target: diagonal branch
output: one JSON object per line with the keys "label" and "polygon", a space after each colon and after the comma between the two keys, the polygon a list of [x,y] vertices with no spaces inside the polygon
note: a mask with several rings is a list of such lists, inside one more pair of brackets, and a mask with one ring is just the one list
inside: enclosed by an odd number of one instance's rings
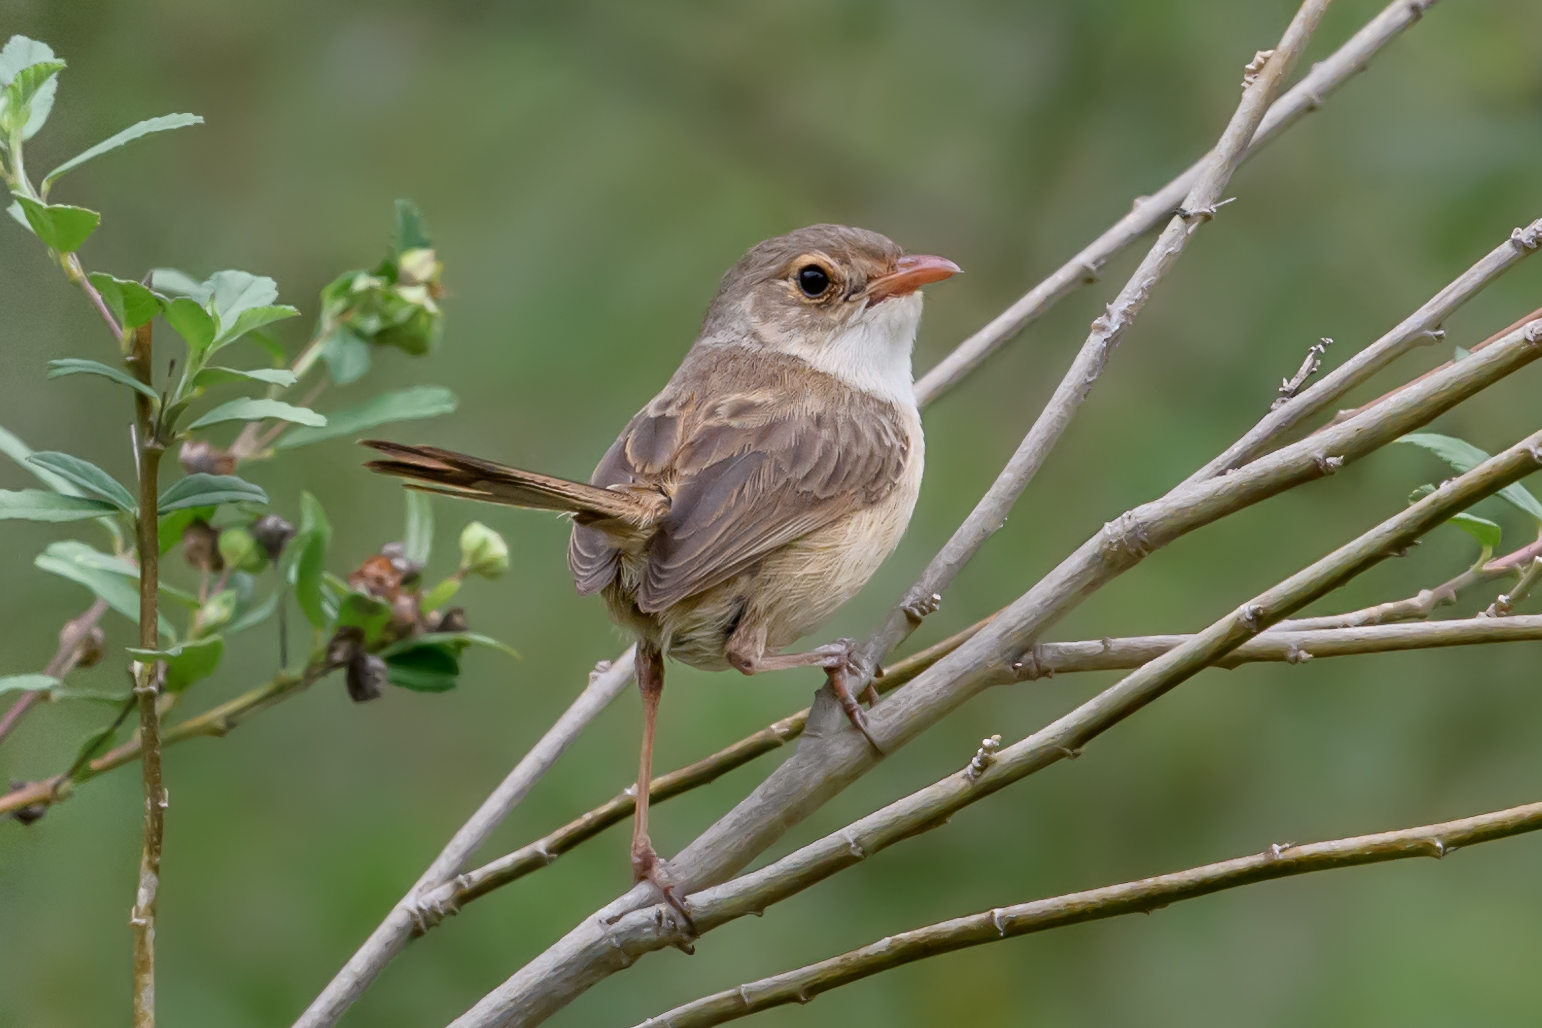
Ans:
{"label": "diagonal branch", "polygon": [[[1327,474],[1425,423],[1542,355],[1542,321],[1537,321],[1318,436],[1287,446],[1231,474],[1174,491],[1109,523],[975,636],[880,704],[871,714],[869,727],[890,752],[985,688],[1014,678],[1013,666],[1045,630],[1108,581],[1139,563],[1146,555],[1186,533],[1292,487]],[[844,729],[842,713],[822,690],[811,713],[809,727],[798,750],[744,800],[670,862],[670,874],[686,890],[727,877],[878,762],[862,738]],[[629,923],[658,900],[656,889],[640,884],[579,925],[463,1015],[456,1028],[538,1023],[584,990],[634,960],[618,943],[610,922]]]}
{"label": "diagonal branch", "polygon": [[632,682],[633,652],[631,647],[607,665],[597,667],[584,691],[517,765],[458,832],[420,878],[299,1018],[295,1028],[315,1028],[333,1025],[345,1010],[358,998],[390,960],[403,951],[412,939],[427,930],[428,924],[419,910],[418,897],[452,880],[468,857],[478,848],[596,716]]}
{"label": "diagonal branch", "polygon": [[[84,613],[66,622],[60,634],[58,648],[43,672],[47,676],[61,680],[80,663],[90,644],[91,637],[96,636],[98,655],[102,633],[96,625],[108,607],[104,600],[97,599]],[[36,702],[45,690],[32,690],[23,693],[0,719],[0,741],[2,741]]]}
{"label": "diagonal branch", "polygon": [[1259,882],[1315,872],[1415,857],[1443,858],[1458,849],[1542,829],[1542,803],[1534,803],[1451,821],[1381,833],[1302,845],[1276,844],[1259,853],[1149,878],[990,910],[898,934],[841,955],[705,997],[647,1020],[636,1028],[707,1028],[782,1004],[808,1002],[818,994],[904,964],[959,949],[1066,926],[1133,913],[1150,913],[1169,904]]}
{"label": "diagonal branch", "polygon": [[[1152,195],[1137,199],[1130,212],[933,367],[916,384],[917,403],[924,407],[952,388],[1014,336],[1049,310],[1057,301],[1083,285],[1096,281],[1103,265],[1144,234],[1158,226],[1180,206],[1205,167],[1204,157]],[[1248,159],[1310,112],[1320,109],[1328,96],[1365,67],[1380,50],[1418,20],[1436,0],[1395,0],[1329,57],[1315,65],[1303,79],[1270,107],[1241,158]]]}
{"label": "diagonal branch", "polygon": [[[1215,662],[1215,667],[1232,668],[1255,662],[1303,663],[1316,658],[1471,645],[1542,640],[1542,614],[1305,631],[1268,630]],[[632,787],[537,840],[468,872],[418,898],[419,916],[429,928],[467,904],[546,866],[577,846],[630,817],[635,807]],[[1162,635],[1040,644],[1021,663],[1020,680],[1033,680],[1080,672],[1135,669],[1193,638],[1185,635]],[[703,759],[656,778],[649,792],[654,805],[709,783],[802,735],[810,711],[806,708]],[[943,652],[924,651],[894,669],[877,683],[889,690],[918,673],[963,641],[961,637]]]}

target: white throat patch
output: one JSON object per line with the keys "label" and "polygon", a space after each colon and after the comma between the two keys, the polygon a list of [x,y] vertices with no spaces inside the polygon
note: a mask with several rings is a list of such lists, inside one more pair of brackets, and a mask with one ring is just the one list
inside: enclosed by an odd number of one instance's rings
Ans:
{"label": "white throat patch", "polygon": [[835,377],[855,388],[883,398],[905,409],[915,409],[912,364],[912,350],[922,311],[922,295],[916,292],[906,296],[891,298],[863,311],[846,330],[819,347],[797,347],[794,352],[819,370]]}

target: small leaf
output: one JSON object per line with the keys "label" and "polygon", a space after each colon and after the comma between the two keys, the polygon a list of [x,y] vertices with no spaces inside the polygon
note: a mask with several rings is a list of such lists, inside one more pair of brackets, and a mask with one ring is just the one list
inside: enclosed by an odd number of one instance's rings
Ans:
{"label": "small leaf", "polygon": [[[83,585],[104,601],[113,609],[137,624],[139,617],[139,599],[136,570],[125,572],[126,561],[100,552],[78,541],[66,540],[51,544],[34,560],[34,564],[40,569]],[[163,615],[159,619],[159,633],[175,639],[175,633]]]}
{"label": "small leaf", "polygon": [[39,691],[50,690],[62,684],[58,678],[44,674],[17,674],[19,675],[0,676],[0,693],[23,691]]}
{"label": "small leaf", "polygon": [[230,503],[249,502],[264,504],[269,503],[267,495],[261,488],[236,476],[195,473],[178,480],[161,494],[158,503],[159,514],[165,514],[181,509]]}
{"label": "small leaf", "polygon": [[215,342],[216,349],[236,340],[248,332],[260,329],[271,323],[297,316],[299,312],[295,307],[284,305],[273,305],[244,309],[232,324],[227,324],[222,317],[222,328]]}
{"label": "small leaf", "polygon": [[202,388],[218,384],[233,382],[255,381],[283,387],[293,386],[297,380],[294,373],[286,369],[273,368],[248,370],[219,367],[207,367],[198,372],[193,381],[193,386]]}
{"label": "small leaf", "polygon": [[251,309],[270,306],[275,303],[278,294],[276,282],[270,278],[234,269],[215,272],[206,283],[210,290],[210,302],[214,312],[218,318],[223,332],[234,327],[243,313]]}
{"label": "small leaf", "polygon": [[269,333],[261,330],[255,330],[247,333],[245,338],[261,348],[268,354],[276,368],[285,362],[285,351],[283,345]]}
{"label": "small leaf", "polygon": [[1458,513],[1449,519],[1449,523],[1472,536],[1489,552],[1499,547],[1501,540],[1501,527],[1494,522],[1468,513]]}
{"label": "small leaf", "polygon": [[421,212],[411,201],[404,199],[397,199],[395,203],[395,229],[392,241],[393,256],[399,256],[404,252],[415,249],[426,248],[432,245],[424,225]]}
{"label": "small leaf", "polygon": [[0,87],[9,86],[19,72],[32,65],[54,61],[57,57],[50,47],[44,43],[18,34],[10,37],[0,52]]}
{"label": "small leaf", "polygon": [[0,427],[0,451],[30,472],[55,492],[69,496],[78,496],[83,495],[79,489],[59,476],[29,463],[27,459],[34,452],[22,440]]}
{"label": "small leaf", "polygon": [[263,623],[274,613],[277,608],[280,597],[279,591],[275,590],[266,600],[242,614],[229,624],[224,631],[227,636],[252,628]]}
{"label": "small leaf", "polygon": [[164,650],[129,648],[128,653],[143,663],[164,662],[166,669],[164,685],[167,692],[179,693],[195,682],[209,676],[216,670],[225,649],[224,639],[217,635],[206,638],[188,641]]}
{"label": "small leaf", "polygon": [[161,299],[140,283],[121,279],[105,273],[98,272],[89,274],[88,279],[125,329],[139,328],[150,322],[162,309]]}
{"label": "small leaf", "polygon": [[339,600],[336,618],[337,628],[356,627],[363,633],[363,643],[367,648],[379,642],[381,634],[390,622],[392,612],[390,606],[361,592],[347,590]]}
{"label": "small leaf", "polygon": [[444,692],[457,686],[460,670],[457,655],[449,645],[421,645],[385,658],[390,682],[400,687],[423,692]]}
{"label": "small leaf", "polygon": [[45,123],[51,111],[57,90],[57,75],[66,67],[65,62],[50,58],[32,63],[16,72],[4,89],[4,105],[0,109],[0,125],[6,136],[19,130],[22,140],[30,139]]}
{"label": "small leaf", "polygon": [[318,629],[324,628],[328,620],[322,604],[322,580],[325,555],[330,541],[331,529],[321,505],[308,491],[301,495],[301,526],[299,534],[289,549],[295,556],[290,568],[289,579],[295,588],[297,602],[309,622]]}
{"label": "small leaf", "polygon": [[422,491],[403,490],[406,500],[406,520],[403,546],[405,558],[421,568],[426,566],[430,558],[434,526],[433,513],[430,496]]}
{"label": "small leaf", "polygon": [[48,361],[49,370],[48,378],[53,379],[76,374],[90,374],[100,376],[130,388],[158,402],[160,398],[153,388],[140,381],[122,369],[112,367],[97,361],[79,358],[62,358]]}
{"label": "small leaf", "polygon": [[318,429],[328,425],[328,418],[309,409],[289,404],[279,400],[262,398],[239,398],[220,405],[194,421],[188,428],[195,429],[227,421],[256,421],[266,419],[280,420]]}
{"label": "small leaf", "polygon": [[112,504],[99,500],[36,489],[26,489],[17,491],[0,490],[0,520],[14,519],[57,523],[92,519],[117,513],[117,508]]}
{"label": "small leaf", "polygon": [[1452,363],[1458,362],[1466,358],[1471,356],[1471,351],[1458,345],[1454,349]]}
{"label": "small leaf", "polygon": [[461,582],[459,578],[452,576],[444,579],[423,596],[420,605],[422,610],[427,611],[436,610],[451,599],[460,590]]}
{"label": "small leaf", "polygon": [[210,597],[200,608],[196,618],[198,626],[196,635],[205,636],[211,631],[222,627],[233,619],[238,603],[238,595],[235,589],[225,589]]}
{"label": "small leaf", "polygon": [[401,640],[379,651],[381,656],[388,659],[401,654],[407,653],[420,646],[448,646],[457,655],[469,646],[475,645],[490,648],[516,658],[520,655],[511,647],[495,639],[481,634],[468,632],[447,632],[443,633],[426,633]]}
{"label": "small leaf", "polygon": [[[1466,473],[1489,458],[1489,454],[1464,440],[1435,433],[1412,433],[1398,438],[1396,442],[1407,443],[1421,447],[1436,455],[1459,472]],[[1517,481],[1507,486],[1496,494],[1530,516],[1542,526],[1542,502]]]}
{"label": "small leaf", "polygon": [[153,290],[162,294],[193,299],[200,307],[209,301],[212,291],[208,283],[199,281],[177,269],[167,268],[159,268],[151,270],[151,285]]}
{"label": "small leaf", "polygon": [[327,365],[329,375],[336,384],[343,385],[354,382],[368,372],[372,361],[369,343],[345,327],[339,326],[328,333],[321,345],[321,354]]}
{"label": "small leaf", "polygon": [[214,506],[186,508],[159,517],[158,538],[160,553],[164,554],[179,543],[188,526],[195,521],[207,521],[213,517],[218,509]]}
{"label": "small leaf", "polygon": [[160,116],[141,121],[121,131],[86,150],[55,168],[43,179],[42,187],[45,192],[51,187],[52,183],[64,174],[91,160],[148,134],[180,128],[203,123],[203,118],[192,114],[180,113]]}
{"label": "small leaf", "polygon": [[45,244],[62,254],[74,253],[95,230],[101,221],[98,212],[74,206],[44,204],[30,198],[18,196],[15,200],[21,207],[31,228]]}
{"label": "small leaf", "polygon": [[275,443],[275,449],[283,450],[337,437],[356,434],[387,423],[428,418],[454,412],[457,401],[452,391],[440,386],[420,386],[382,394],[357,406],[329,414],[325,428],[301,429],[288,432]]}
{"label": "small leaf", "polygon": [[134,513],[138,506],[130,491],[105,471],[92,463],[65,453],[49,451],[39,451],[28,457],[28,462],[46,469],[69,481],[83,490],[113,504],[126,513]]}
{"label": "small leaf", "polygon": [[202,354],[212,344],[215,333],[215,321],[199,302],[187,296],[180,296],[165,305],[164,313],[166,321],[187,343],[190,354],[195,357]]}

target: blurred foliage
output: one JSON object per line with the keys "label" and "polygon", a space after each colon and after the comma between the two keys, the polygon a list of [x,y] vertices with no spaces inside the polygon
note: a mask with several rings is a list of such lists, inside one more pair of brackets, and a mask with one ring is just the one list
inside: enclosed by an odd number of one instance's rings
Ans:
{"label": "blurred foliage", "polygon": [[[382,210],[410,195],[430,213],[454,306],[433,373],[462,398],[458,413],[395,434],[580,477],[680,360],[721,272],[755,240],[818,220],[858,223],[959,262],[969,273],[932,291],[917,358],[923,368],[1208,146],[1232,109],[1240,66],[1277,36],[1293,4],[1212,0],[781,4],[265,4],[0,0],[0,31],[44,40],[68,60],[67,95],[31,148],[46,169],[143,117],[193,109],[207,121],[77,168],[48,199],[107,213],[80,251],[90,269],[261,267],[292,297],[313,297],[379,247]],[[1009,525],[964,574],[914,644],[931,642],[1007,602],[1107,519],[1167,488],[1253,423],[1319,336],[1334,337],[1330,367],[1393,324],[1538,210],[1535,171],[1542,159],[1542,7],[1526,0],[1445,0],[1361,75],[1237,175],[1230,204],[1163,285]],[[670,1004],[940,917],[1298,841],[1425,822],[1538,798],[1536,645],[1210,671],[1064,764],[770,912],[602,984],[551,1024],[629,1024]],[[457,599],[480,600],[477,630],[519,642],[524,662],[466,651],[461,690],[354,706],[340,688],[316,688],[229,735],[168,750],[169,813],[161,908],[161,1005],[165,1025],[287,1025],[619,641],[596,603],[572,595],[561,522],[532,513],[466,509],[505,536],[519,582],[468,579]],[[1542,945],[1536,839],[1518,839],[1434,861],[1313,876],[950,956],[758,1018],[766,1026],[996,1024],[1525,1024],[1534,1018],[1531,957]],[[121,1021],[129,990],[127,911],[139,838],[138,778],[124,770],[94,783],[35,826],[0,825],[0,1021],[44,1027]],[[1449,473],[1437,457],[1408,445],[1224,522],[1157,554],[1056,627],[1056,638],[1192,629],[1399,508],[1411,488]],[[824,634],[858,634],[893,599],[987,486],[1136,256],[1128,254],[928,413],[928,479],[903,548]],[[389,967],[344,1025],[442,1025],[628,881],[625,831],[615,830],[529,880],[479,902]],[[0,411],[7,426],[49,424],[48,444],[129,480],[121,386],[93,378],[39,386],[49,360],[89,355],[102,330],[21,228],[0,236]],[[1046,681],[981,697],[797,829],[778,853],[968,761],[982,735],[1020,736],[1108,681],[1104,675]],[[805,703],[814,673],[745,678],[671,669],[656,766],[695,758]],[[276,509],[297,510],[302,489],[326,494],[339,565],[356,566],[400,526],[398,486],[363,474],[355,447],[325,440],[261,470]],[[616,792],[636,760],[637,700],[629,695],[608,712],[501,830],[493,845],[515,845]],[[10,522],[1,569],[0,638],[6,668],[41,668],[83,594],[29,566],[59,529]],[[1407,595],[1468,565],[1474,540],[1446,530],[1317,607],[1321,611]],[[1494,451],[1535,427],[1535,368],[1446,416],[1431,429]],[[0,755],[0,771],[29,778],[101,720],[99,706],[54,704],[32,715]],[[1539,304],[1542,264],[1516,269],[1448,323],[1448,345],[1468,346]],[[765,773],[769,760],[657,809],[653,834],[666,854],[687,841]],[[208,703],[256,684],[238,671],[272,666],[271,639],[232,637],[219,674],[197,686]],[[1325,54],[1382,5],[1340,0],[1312,49]],[[371,388],[421,388],[417,362],[379,359]],[[1474,510],[1520,542],[1530,519],[1495,498]],[[1357,403],[1450,355],[1429,350],[1369,386]],[[122,690],[107,661],[79,676],[82,690]],[[294,318],[271,331],[294,354],[310,328]],[[30,484],[7,461],[0,489]]]}

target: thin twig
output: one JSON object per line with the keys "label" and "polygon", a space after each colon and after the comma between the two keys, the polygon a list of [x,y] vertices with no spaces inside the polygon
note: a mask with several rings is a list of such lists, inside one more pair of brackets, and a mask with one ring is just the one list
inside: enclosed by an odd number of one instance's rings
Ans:
{"label": "thin twig", "polygon": [[1271,405],[1271,410],[1279,408],[1299,394],[1306,383],[1320,368],[1327,349],[1333,342],[1332,338],[1322,337],[1319,342],[1308,349],[1306,356],[1295,375],[1282,381],[1278,396]]}
{"label": "thin twig", "polygon": [[[1288,402],[1275,407],[1239,440],[1187,479],[1185,485],[1221,475],[1244,464],[1266,451],[1271,442],[1304,420],[1327,409],[1335,401],[1414,348],[1444,337],[1442,323],[1466,302],[1508,270],[1519,263],[1542,246],[1542,218],[1523,228],[1516,229],[1500,244],[1401,323]],[[1538,317],[1535,312],[1516,326]]]}
{"label": "thin twig", "polygon": [[1524,570],[1517,584],[1506,593],[1501,595],[1482,613],[1481,617],[1513,620],[1513,606],[1525,599],[1542,579],[1542,557],[1534,557],[1529,565]]}
{"label": "thin twig", "polygon": [[[1215,662],[1217,668],[1235,668],[1253,662],[1302,663],[1317,658],[1469,645],[1542,640],[1542,614],[1296,632],[1271,628]],[[631,816],[635,803],[632,788],[531,843],[463,874],[421,897],[419,910],[436,915],[428,927],[467,904],[554,862],[560,856]],[[1019,679],[1034,680],[1079,672],[1135,669],[1193,638],[1188,635],[1164,635],[1039,644],[1020,664]],[[649,798],[654,805],[706,784],[801,736],[810,710],[806,708],[703,759],[654,779]],[[945,654],[927,652],[911,666],[896,665],[895,682],[888,675],[876,681],[880,688],[891,689]]]}
{"label": "thin twig", "polygon": [[[1486,349],[1308,441],[1291,444],[1221,478],[1178,489],[1109,523],[966,643],[893,694],[869,714],[869,728],[890,753],[985,688],[1013,679],[1012,667],[1044,631],[1097,589],[1182,535],[1309,480],[1319,478],[1424,424],[1541,356],[1542,322],[1533,322]],[[843,714],[823,690],[816,700],[802,744],[763,783],[670,862],[667,874],[687,891],[726,878],[846,786],[875,766],[878,759],[864,739],[846,730]],[[456,1028],[535,1024],[634,958],[616,947],[607,925],[641,910],[653,917],[658,890],[640,884],[588,918],[483,999],[456,1023]]]}
{"label": "thin twig", "polygon": [[[917,402],[923,407],[954,387],[1017,333],[1048,311],[1058,300],[1086,284],[1096,282],[1103,266],[1136,240],[1165,221],[1184,201],[1207,160],[1203,157],[1154,194],[1136,200],[1129,213],[929,370],[916,385]],[[1321,108],[1328,96],[1365,67],[1379,51],[1417,21],[1435,0],[1395,0],[1329,57],[1314,66],[1303,79],[1270,107],[1242,158],[1248,159],[1306,115]]]}
{"label": "thin twig", "polygon": [[1075,924],[1135,913],[1150,913],[1173,903],[1255,883],[1309,873],[1416,857],[1444,858],[1458,849],[1542,829],[1542,803],[1534,803],[1446,822],[1375,834],[1300,845],[1275,843],[1262,852],[1181,871],[981,912],[897,934],[844,954],[699,999],[642,1022],[637,1028],[707,1028],[782,1004],[808,1002],[818,994],[904,964],[959,949]]}
{"label": "thin twig", "polygon": [[452,839],[436,859],[295,1023],[297,1028],[315,1028],[333,1025],[387,964],[406,947],[409,942],[448,912],[423,907],[418,898],[453,879],[464,863],[588,725],[632,681],[633,651],[630,647],[607,666],[597,668],[585,690],[517,765]]}
{"label": "thin twig", "polygon": [[[966,768],[905,797],[758,870],[689,896],[683,901],[697,935],[781,901],[895,843],[941,825],[957,811],[1056,762],[1079,755],[1087,743],[1297,609],[1385,559],[1395,549],[1443,523],[1451,515],[1534,470],[1542,460],[1541,431],[1487,461],[1248,602],[1035,734],[996,753],[978,774]],[[666,904],[606,918],[593,917],[569,934],[567,943],[582,942],[586,973],[592,977],[629,965],[645,952],[689,941],[688,926]],[[479,1028],[482,1024],[535,1024],[548,1013],[546,990],[526,988],[519,1008],[500,1007],[501,1021],[490,1021],[493,1010],[487,999],[454,1023],[453,1028]],[[555,969],[538,957],[504,987],[537,973],[550,982]]]}
{"label": "thin twig", "polygon": [[[68,621],[60,632],[58,649],[42,673],[61,681],[74,669],[81,658],[89,638],[97,628],[97,623],[108,608],[104,600],[97,599],[84,613]],[[33,690],[24,693],[0,719],[0,742],[4,739],[32,706],[48,690]]]}
{"label": "thin twig", "polygon": [[[144,831],[138,884],[130,921],[133,938],[133,1028],[155,1028],[155,925],[167,794],[162,781],[159,698],[163,664],[136,661],[134,691],[140,711],[140,742],[144,800]],[[158,650],[159,541],[157,532],[158,470],[164,447],[158,439],[155,408],[150,397],[135,392],[138,487],[137,543],[139,571],[139,647]],[[148,323],[135,330],[127,367],[146,385],[152,385],[152,329]]]}

